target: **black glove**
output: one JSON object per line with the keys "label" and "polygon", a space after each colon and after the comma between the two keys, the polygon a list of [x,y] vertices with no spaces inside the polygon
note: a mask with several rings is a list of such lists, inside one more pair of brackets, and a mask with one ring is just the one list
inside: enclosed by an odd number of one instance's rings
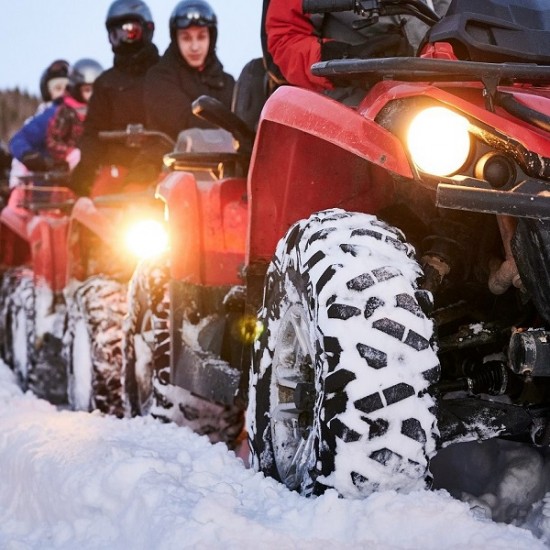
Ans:
{"label": "black glove", "polygon": [[321,44],[321,59],[324,61],[335,59],[358,58],[363,59],[412,55],[412,48],[404,36],[399,33],[391,33],[369,38],[368,41],[357,45],[352,45],[344,42],[334,41],[328,41]]}
{"label": "black glove", "polygon": [[21,161],[26,167],[29,171],[34,172],[46,172],[50,170],[54,167],[54,163],[51,158],[42,156],[39,152],[31,152],[29,153],[25,153],[22,158]]}

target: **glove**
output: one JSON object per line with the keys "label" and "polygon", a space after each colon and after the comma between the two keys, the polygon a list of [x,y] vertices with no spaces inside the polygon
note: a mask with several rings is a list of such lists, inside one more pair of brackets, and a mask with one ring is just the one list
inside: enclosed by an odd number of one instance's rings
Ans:
{"label": "glove", "polygon": [[321,44],[321,60],[324,61],[335,59],[358,58],[363,59],[412,55],[412,48],[404,36],[400,32],[371,37],[367,42],[355,45],[337,41],[328,41]]}
{"label": "glove", "polygon": [[40,153],[36,152],[32,152],[28,153],[25,153],[21,159],[21,161],[26,167],[29,171],[34,172],[45,172],[50,170],[53,168],[54,164],[51,158],[47,157],[43,157]]}
{"label": "glove", "polygon": [[80,149],[76,148],[73,148],[66,156],[65,160],[67,164],[70,171],[72,171],[80,161],[81,155]]}

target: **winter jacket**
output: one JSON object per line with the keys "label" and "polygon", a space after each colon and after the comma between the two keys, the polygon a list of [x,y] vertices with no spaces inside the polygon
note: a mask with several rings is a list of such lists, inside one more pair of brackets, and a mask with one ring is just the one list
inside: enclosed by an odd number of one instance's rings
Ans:
{"label": "winter jacket", "polygon": [[46,140],[47,150],[50,156],[56,161],[65,161],[68,157],[78,146],[79,141],[83,131],[83,127],[87,109],[87,104],[81,102],[68,95],[63,97],[62,101],[49,121],[48,126]]}
{"label": "winter jacket", "polygon": [[43,111],[27,120],[23,126],[13,135],[8,144],[9,151],[13,157],[22,162],[24,155],[31,153],[39,153],[42,157],[47,157],[47,151],[46,138],[49,121],[54,115],[62,100],[56,100]]}
{"label": "winter jacket", "polygon": [[[192,110],[192,102],[201,95],[207,95],[216,98],[229,108],[231,107],[234,84],[234,78],[223,71],[223,67],[215,54],[213,47],[207,56],[204,69],[200,70],[190,67],[181,55],[177,43],[171,43],[158,63],[148,71],[145,82],[145,101],[147,117],[147,129],[163,132],[176,142],[180,131],[190,128],[214,128],[211,124],[193,115]],[[157,178],[162,168],[162,156],[172,149],[167,144],[157,140],[141,151],[126,178],[130,183],[139,183],[150,182]]]}
{"label": "winter jacket", "polygon": [[[359,18],[356,14],[349,12],[334,13],[323,15],[304,14],[302,10],[302,0],[267,0],[269,5],[265,14],[265,31],[267,35],[267,50],[286,79],[291,84],[318,91],[329,90],[334,86],[328,79],[312,75],[310,69],[312,64],[321,61],[322,44],[332,39],[354,45],[368,42],[369,37],[380,36],[398,29],[403,25],[405,35],[412,47],[417,48],[428,27],[415,18],[401,16],[381,18],[376,25],[357,30],[352,28],[352,23]],[[439,14],[446,12],[450,0],[435,0],[434,5]]]}
{"label": "winter jacket", "polygon": [[180,131],[193,127],[206,128],[213,126],[193,115],[191,104],[198,97],[202,95],[208,95],[217,99],[230,108],[234,84],[234,78],[223,71],[223,67],[214,52],[208,54],[204,69],[200,71],[189,66],[180,54],[177,44],[171,43],[158,64],[151,68],[147,73],[145,85],[145,99],[147,115],[147,129],[161,131],[169,135],[175,141]]}
{"label": "winter jacket", "polygon": [[145,74],[149,68],[158,62],[159,56],[156,46],[150,43],[136,53],[131,55],[116,54],[113,67],[103,72],[94,82],[94,91],[89,104],[83,132],[80,142],[81,160],[72,175],[72,186],[80,195],[89,193],[98,169],[103,166],[130,167],[138,151],[118,141],[107,141],[99,138],[99,131],[124,131],[129,124],[146,124],[143,94]]}

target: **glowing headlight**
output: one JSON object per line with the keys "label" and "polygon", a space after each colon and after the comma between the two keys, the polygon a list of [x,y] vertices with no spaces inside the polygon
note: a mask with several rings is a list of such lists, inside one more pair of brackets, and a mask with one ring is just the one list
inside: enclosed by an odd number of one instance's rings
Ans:
{"label": "glowing headlight", "polygon": [[133,224],[127,229],[125,239],[127,248],[136,256],[142,259],[152,257],[166,251],[168,247],[168,235],[166,229],[160,222],[153,220],[143,220]]}
{"label": "glowing headlight", "polygon": [[413,161],[421,171],[439,176],[447,176],[459,170],[467,160],[470,150],[470,139],[468,131],[468,122],[466,118],[444,107],[430,107],[419,113],[413,120],[409,128],[407,139],[407,144]]}

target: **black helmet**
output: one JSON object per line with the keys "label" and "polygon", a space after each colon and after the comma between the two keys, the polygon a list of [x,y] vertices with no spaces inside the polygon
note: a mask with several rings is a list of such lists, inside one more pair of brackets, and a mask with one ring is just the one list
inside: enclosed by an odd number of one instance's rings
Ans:
{"label": "black helmet", "polygon": [[103,71],[103,67],[95,60],[87,58],[83,58],[74,63],[69,74],[69,82],[67,89],[70,95],[79,101],[84,102],[80,89],[82,84],[93,84],[97,78]]}
{"label": "black helmet", "polygon": [[208,27],[210,34],[210,50],[214,50],[217,37],[217,17],[211,6],[205,0],[182,0],[175,7],[170,17],[169,26],[171,40],[175,42],[177,29],[185,29],[191,26],[199,26]]}
{"label": "black helmet", "polygon": [[[111,5],[107,13],[106,22],[106,26],[109,36],[109,40],[115,52],[119,48],[124,44],[133,46],[135,44],[141,45],[152,41],[154,30],[154,24],[151,12],[147,5],[141,0],[115,0]],[[137,31],[135,29],[123,30],[117,34],[117,28],[122,29],[123,23],[136,22],[141,25],[141,29]]]}
{"label": "black helmet", "polygon": [[49,81],[55,78],[68,78],[70,64],[65,60],[59,59],[52,62],[43,72],[40,79],[40,84],[39,84],[41,96],[44,101],[51,101],[52,99],[48,86]]}

